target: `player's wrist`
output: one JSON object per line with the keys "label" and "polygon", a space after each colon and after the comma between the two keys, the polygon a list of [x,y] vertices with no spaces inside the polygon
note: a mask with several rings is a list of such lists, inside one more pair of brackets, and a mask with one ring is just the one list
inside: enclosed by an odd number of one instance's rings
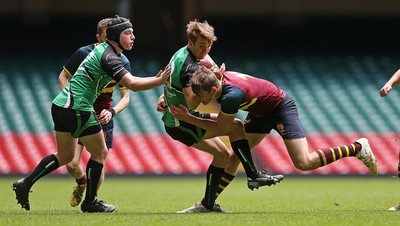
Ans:
{"label": "player's wrist", "polygon": [[109,111],[112,115],[113,118],[116,114],[116,113],[115,109],[111,108],[106,111]]}
{"label": "player's wrist", "polygon": [[166,83],[165,79],[161,76],[158,78],[159,80],[158,79],[159,85],[167,84]]}

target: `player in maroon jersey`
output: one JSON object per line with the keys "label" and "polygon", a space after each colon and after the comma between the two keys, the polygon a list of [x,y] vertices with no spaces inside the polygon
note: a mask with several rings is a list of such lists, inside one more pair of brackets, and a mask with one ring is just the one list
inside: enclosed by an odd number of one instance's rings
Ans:
{"label": "player in maroon jersey", "polygon": [[[177,119],[188,122],[206,130],[219,131],[218,135],[226,133],[232,121],[235,117],[239,110],[248,111],[244,126],[245,132],[251,148],[253,148],[262,141],[267,134],[273,129],[277,131],[283,139],[290,156],[296,168],[303,171],[312,170],[326,165],[345,157],[356,157],[364,163],[369,169],[372,174],[376,175],[378,172],[377,162],[372,152],[368,139],[361,138],[351,144],[329,148],[320,149],[310,153],[308,149],[308,144],[301,126],[295,101],[286,93],[272,82],[241,73],[228,71],[224,73],[221,79],[218,79],[213,72],[205,67],[200,67],[192,76],[190,80],[193,93],[198,96],[203,104],[207,104],[212,100],[216,100],[220,105],[221,109],[216,120],[211,120],[202,118],[198,118],[192,115],[182,106],[170,106],[172,112]],[[235,173],[240,162],[237,155],[233,155],[229,160],[226,169]]]}

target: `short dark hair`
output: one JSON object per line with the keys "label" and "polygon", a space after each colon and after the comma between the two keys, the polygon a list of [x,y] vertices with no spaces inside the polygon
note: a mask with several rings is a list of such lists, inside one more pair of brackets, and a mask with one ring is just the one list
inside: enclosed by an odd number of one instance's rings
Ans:
{"label": "short dark hair", "polygon": [[97,34],[101,35],[104,29],[106,29],[108,24],[111,19],[112,18],[106,18],[104,19],[103,19],[98,22],[97,29]]}

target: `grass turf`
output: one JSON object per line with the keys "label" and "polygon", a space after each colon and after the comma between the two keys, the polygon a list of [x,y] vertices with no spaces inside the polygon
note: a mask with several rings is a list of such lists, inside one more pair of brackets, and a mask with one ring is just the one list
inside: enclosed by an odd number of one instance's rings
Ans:
{"label": "grass turf", "polygon": [[79,207],[73,208],[69,206],[69,198],[74,182],[72,178],[47,176],[34,185],[30,194],[31,211],[27,212],[17,204],[11,185],[17,178],[4,177],[0,179],[0,225],[141,225],[245,225],[397,225],[400,220],[400,212],[392,212],[386,210],[400,201],[399,182],[389,176],[375,177],[293,177],[287,176],[280,184],[270,187],[265,187],[252,191],[247,189],[245,177],[237,177],[217,201],[223,208],[233,212],[228,214],[211,213],[203,214],[176,214],[175,212],[193,205],[195,201],[199,201],[204,196],[205,177],[138,177],[107,177],[100,191],[99,198],[117,206],[117,212],[106,214],[94,214],[82,213]]}

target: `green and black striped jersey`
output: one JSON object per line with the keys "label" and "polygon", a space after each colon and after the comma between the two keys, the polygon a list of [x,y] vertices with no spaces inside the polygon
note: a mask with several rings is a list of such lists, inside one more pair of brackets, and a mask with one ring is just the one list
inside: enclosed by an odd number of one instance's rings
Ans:
{"label": "green and black striped jersey", "polygon": [[94,111],[93,105],[96,99],[104,88],[109,84],[112,79],[118,82],[128,71],[123,66],[121,59],[121,55],[118,55],[113,47],[106,42],[100,44],[90,52],[82,62],[75,73],[71,78],[65,88],[53,99],[53,103],[58,106],[65,108],[69,108],[82,111]]}

